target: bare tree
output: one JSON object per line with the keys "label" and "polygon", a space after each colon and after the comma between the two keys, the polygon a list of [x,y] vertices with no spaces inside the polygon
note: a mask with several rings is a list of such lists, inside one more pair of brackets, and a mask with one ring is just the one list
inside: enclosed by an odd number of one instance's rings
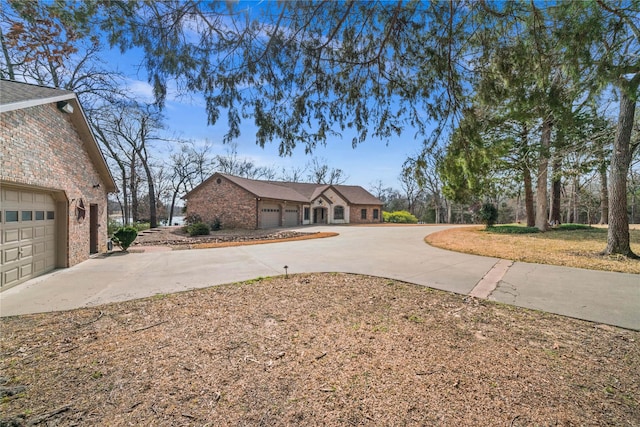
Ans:
{"label": "bare tree", "polygon": [[326,159],[321,159],[314,157],[307,165],[308,174],[306,179],[310,182],[318,184],[326,184],[337,185],[345,183],[349,178],[342,169],[336,168],[331,168],[328,164]]}

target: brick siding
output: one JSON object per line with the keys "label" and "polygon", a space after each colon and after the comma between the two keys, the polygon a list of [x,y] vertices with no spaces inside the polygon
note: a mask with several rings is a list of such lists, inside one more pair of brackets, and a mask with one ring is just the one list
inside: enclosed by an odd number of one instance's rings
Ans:
{"label": "brick siding", "polygon": [[187,201],[187,215],[196,214],[200,216],[205,223],[213,224],[215,220],[219,219],[223,228],[232,229],[232,228],[251,229],[257,228],[256,219],[257,200],[254,195],[223,177],[213,175],[211,179],[190,195]]}
{"label": "brick siding", "polygon": [[[107,233],[107,195],[104,190],[105,186],[84,147],[84,143],[80,138],[68,115],[58,110],[55,105],[49,104],[1,113],[0,118],[0,181],[46,189],[66,195],[68,207],[67,212],[56,212],[56,218],[68,221],[68,251],[67,264],[58,267],[72,266],[89,258],[90,252],[90,204],[98,204],[98,248],[100,252],[106,251]],[[81,221],[77,220],[76,212],[77,202],[82,198],[86,211],[85,219]],[[100,188],[92,188],[96,184],[100,184]]]}
{"label": "brick siding", "polygon": [[[361,224],[382,223],[382,206],[378,205],[350,205],[350,213],[349,222],[353,224]],[[367,213],[366,219],[362,219],[361,212],[364,209],[366,209]],[[376,208],[378,211],[378,218],[374,219],[374,211]]]}

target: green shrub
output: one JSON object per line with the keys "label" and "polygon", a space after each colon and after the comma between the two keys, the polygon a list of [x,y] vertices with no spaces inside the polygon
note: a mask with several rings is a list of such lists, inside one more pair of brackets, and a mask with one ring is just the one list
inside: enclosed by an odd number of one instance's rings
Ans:
{"label": "green shrub", "polygon": [[528,234],[537,233],[541,230],[535,227],[528,227],[513,225],[501,225],[499,226],[492,227],[486,231],[491,233],[502,234]]}
{"label": "green shrub", "polygon": [[567,231],[580,230],[587,230],[592,229],[592,227],[588,225],[584,224],[575,224],[572,223],[568,224],[562,224],[555,228],[557,230]]}
{"label": "green shrub", "polygon": [[150,222],[146,222],[142,221],[144,222],[139,222],[132,224],[132,227],[136,228],[137,232],[150,229]]}
{"label": "green shrub", "polygon": [[498,219],[498,210],[494,204],[490,203],[485,203],[478,212],[481,220],[483,224],[485,224],[487,228],[493,227]]}
{"label": "green shrub", "polygon": [[112,241],[124,251],[127,251],[128,247],[134,242],[138,235],[138,231],[135,227],[129,226],[117,228],[112,237]]}
{"label": "green shrub", "polygon": [[205,223],[200,222],[187,226],[187,231],[190,236],[206,235],[210,234],[210,226]]}
{"label": "green shrub", "polygon": [[184,223],[188,226],[193,225],[198,223],[202,223],[202,218],[200,215],[193,213],[189,213],[191,214],[187,214],[184,218]]}
{"label": "green shrub", "polygon": [[214,220],[214,221],[211,226],[211,230],[214,231],[218,231],[222,229],[221,221],[220,219],[216,217]]}
{"label": "green shrub", "polygon": [[407,211],[396,211],[391,213],[387,212],[383,212],[383,221],[393,223],[409,223],[414,224],[418,222],[418,219],[413,215]]}

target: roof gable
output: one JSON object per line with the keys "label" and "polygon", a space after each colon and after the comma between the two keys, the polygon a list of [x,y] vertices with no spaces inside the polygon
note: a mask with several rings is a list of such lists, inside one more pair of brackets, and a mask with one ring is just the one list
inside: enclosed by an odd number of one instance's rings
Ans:
{"label": "roof gable", "polygon": [[77,132],[78,136],[83,143],[96,170],[104,181],[106,192],[118,192],[117,187],[111,173],[90,127],[88,121],[74,92],[19,82],[0,79],[0,113],[8,112],[65,101],[69,102],[74,108],[69,117]]}
{"label": "roof gable", "polygon": [[0,112],[5,112],[67,100],[73,100],[77,98],[74,93],[70,91],[52,88],[31,84],[5,80],[0,80]]}

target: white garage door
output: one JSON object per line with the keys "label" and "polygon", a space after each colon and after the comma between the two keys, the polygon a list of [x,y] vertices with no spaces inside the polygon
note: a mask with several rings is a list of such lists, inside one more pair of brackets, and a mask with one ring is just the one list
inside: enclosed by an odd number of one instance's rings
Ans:
{"label": "white garage door", "polygon": [[280,226],[280,207],[277,205],[263,205],[261,212],[261,228],[272,228]]}
{"label": "white garage door", "polygon": [[298,226],[299,224],[299,210],[297,207],[293,208],[294,207],[290,207],[285,209],[284,224],[282,224],[286,227],[291,227]]}
{"label": "white garage door", "polygon": [[22,282],[51,270],[55,267],[56,256],[55,251],[55,203],[52,197],[46,193],[35,192],[2,188],[0,199],[2,208],[0,222],[0,271],[1,275],[0,285],[3,289]]}

